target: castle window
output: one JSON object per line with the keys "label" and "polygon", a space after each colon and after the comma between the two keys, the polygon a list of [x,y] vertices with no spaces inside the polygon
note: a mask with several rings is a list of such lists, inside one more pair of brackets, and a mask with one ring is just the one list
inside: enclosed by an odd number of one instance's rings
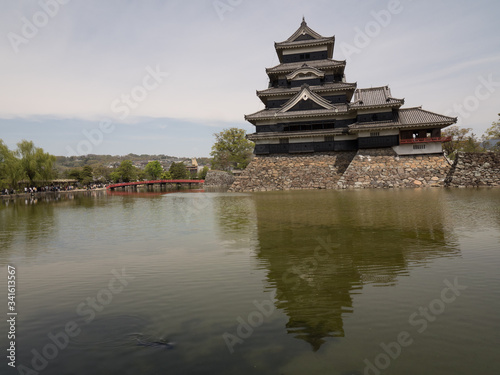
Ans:
{"label": "castle window", "polygon": [[370,137],[376,137],[380,136],[380,132],[371,132],[370,135]]}
{"label": "castle window", "polygon": [[325,136],[325,142],[333,142],[334,140],[334,136]]}
{"label": "castle window", "polygon": [[283,139],[279,139],[281,145],[282,144],[287,144],[289,143],[289,139],[287,138],[285,139],[281,138]]}
{"label": "castle window", "polygon": [[427,148],[426,147],[426,145],[425,144],[421,145],[415,144],[417,145],[413,145],[413,149],[415,150],[419,150]]}

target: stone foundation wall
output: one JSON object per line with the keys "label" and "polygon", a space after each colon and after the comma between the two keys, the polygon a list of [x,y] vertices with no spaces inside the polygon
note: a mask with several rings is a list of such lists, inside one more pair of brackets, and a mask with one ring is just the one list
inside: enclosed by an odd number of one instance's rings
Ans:
{"label": "stone foundation wall", "polygon": [[233,183],[235,179],[233,175],[229,173],[224,171],[210,170],[205,177],[204,188],[214,188],[225,187],[229,188]]}
{"label": "stone foundation wall", "polygon": [[465,153],[461,152],[457,156],[453,165],[452,170],[446,181],[447,186],[456,187],[498,186],[500,186],[500,152],[474,153]]}
{"label": "stone foundation wall", "polygon": [[391,148],[383,148],[381,149],[375,149],[359,150],[349,166],[338,183],[338,188],[397,188],[431,187],[444,186],[446,178],[452,166],[442,154],[414,155],[398,156]]}
{"label": "stone foundation wall", "polygon": [[235,181],[229,190],[235,192],[244,192],[302,189],[333,189],[337,187],[337,183],[354,156],[356,152],[331,152],[329,153],[307,154],[283,154],[268,156],[256,156],[247,167],[240,176],[236,177]]}
{"label": "stone foundation wall", "polygon": [[500,186],[500,153],[460,153],[452,166],[443,154],[413,155],[398,156],[391,148],[359,150],[355,152],[340,152],[294,155],[287,154],[267,156],[256,156],[240,176],[236,178],[229,191],[238,192],[270,191],[277,190],[309,189],[407,188],[452,186],[457,187],[490,186]]}

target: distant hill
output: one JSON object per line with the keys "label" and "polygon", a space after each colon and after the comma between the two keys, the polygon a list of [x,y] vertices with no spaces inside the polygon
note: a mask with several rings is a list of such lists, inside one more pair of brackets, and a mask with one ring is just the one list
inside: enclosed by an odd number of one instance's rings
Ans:
{"label": "distant hill", "polygon": [[[114,155],[104,155],[88,154],[90,155],[68,157],[64,156],[56,156],[56,169],[61,173],[69,169],[78,168],[88,165],[95,167],[100,165],[111,168],[117,166],[124,160],[130,160],[137,165],[145,165],[147,162],[156,160],[160,161],[163,165],[168,165],[174,162],[189,161],[193,158],[185,157],[178,157],[166,155],[155,155],[143,154],[139,155],[135,154],[129,154],[124,156]],[[203,157],[199,158],[196,158],[198,164],[202,166],[210,164],[210,158]]]}

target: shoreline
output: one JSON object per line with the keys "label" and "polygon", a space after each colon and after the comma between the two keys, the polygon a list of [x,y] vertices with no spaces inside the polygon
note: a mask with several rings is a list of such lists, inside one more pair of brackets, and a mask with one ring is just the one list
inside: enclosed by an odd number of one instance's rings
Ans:
{"label": "shoreline", "polygon": [[42,197],[49,195],[50,196],[58,194],[81,193],[89,193],[99,191],[106,191],[106,188],[98,188],[94,189],[78,189],[68,190],[52,191],[48,191],[32,193],[20,193],[4,195],[0,195],[1,198],[6,200],[11,199],[21,198]]}

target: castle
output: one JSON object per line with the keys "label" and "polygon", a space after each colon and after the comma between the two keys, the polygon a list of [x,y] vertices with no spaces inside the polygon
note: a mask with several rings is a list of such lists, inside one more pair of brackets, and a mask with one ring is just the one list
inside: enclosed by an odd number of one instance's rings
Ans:
{"label": "castle", "polygon": [[[386,161],[401,161],[400,157],[413,157],[409,165],[414,165],[417,156],[422,156],[417,160],[430,160],[432,168],[450,168],[443,155],[442,143],[451,139],[441,136],[441,129],[456,123],[457,119],[424,110],[420,107],[402,108],[405,100],[393,97],[388,86],[368,88],[358,88],[356,83],[347,82],[344,72],[347,62],[333,59],[335,37],[325,37],[312,30],[303,19],[299,28],[286,40],[275,44],[275,48],[280,64],[265,70],[269,78],[269,87],[256,93],[266,108],[244,117],[255,126],[255,133],[246,136],[255,143],[255,158],[233,187],[234,191],[276,190],[297,188],[328,188],[349,187],[344,175],[358,156],[386,157]],[[420,171],[408,175],[401,179],[402,186],[411,185]],[[436,180],[433,175],[428,176],[433,183],[442,182],[447,171],[440,171]],[[311,170],[306,174],[296,169],[303,169],[304,164]],[[269,172],[276,181],[269,184]],[[397,166],[396,162],[395,167],[408,169],[406,165]],[[396,187],[400,185],[396,178]]]}

